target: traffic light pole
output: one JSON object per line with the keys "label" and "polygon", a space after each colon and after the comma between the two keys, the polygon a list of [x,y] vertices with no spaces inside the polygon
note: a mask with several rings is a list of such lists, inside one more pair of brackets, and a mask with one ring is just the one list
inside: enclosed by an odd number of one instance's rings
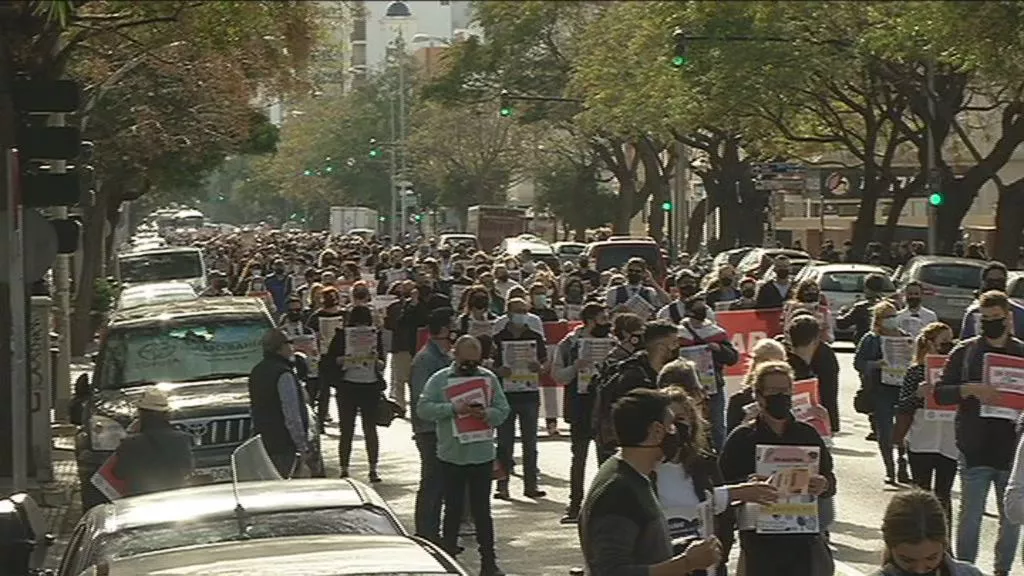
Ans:
{"label": "traffic light pole", "polygon": [[[929,116],[926,131],[926,180],[928,187],[928,199],[942,185],[937,181],[936,174],[937,165],[934,126],[936,115],[936,110],[934,94],[934,65],[929,60],[926,64],[927,102]],[[934,255],[938,252],[937,239],[937,212],[938,208],[929,202],[927,206],[928,244],[929,254]]]}
{"label": "traffic light pole", "polygon": [[[56,323],[58,355],[55,373],[55,383],[56,395],[54,399],[55,413],[58,421],[67,421],[70,401],[70,336],[71,332],[70,323],[70,256],[66,254],[58,254],[52,271],[53,279],[53,289],[56,311]],[[52,214],[55,219],[61,220],[68,219],[68,206],[57,206],[52,209]],[[58,160],[51,163],[51,173],[62,174],[66,172],[66,161]],[[66,126],[66,118],[64,114],[54,114],[49,117],[51,126]]]}
{"label": "traffic light pole", "polygon": [[404,70],[405,44],[401,28],[399,28],[396,41],[397,47],[397,53],[396,62],[398,67],[399,99],[399,111],[398,119],[399,137],[398,142],[400,157],[399,179],[403,182],[399,185],[400,221],[400,230],[404,241],[408,215],[407,210],[407,199],[404,182],[408,178],[406,146],[406,113],[405,74]]}
{"label": "traffic light pole", "polygon": [[28,483],[28,438],[25,432],[28,428],[28,409],[26,346],[24,261],[23,248],[23,210],[18,192],[18,175],[20,170],[17,153],[14,149],[6,149],[5,154],[6,180],[4,184],[6,201],[4,215],[8,238],[4,239],[8,246],[8,270],[7,281],[11,322],[10,335],[10,406],[12,491],[16,492],[25,491]]}

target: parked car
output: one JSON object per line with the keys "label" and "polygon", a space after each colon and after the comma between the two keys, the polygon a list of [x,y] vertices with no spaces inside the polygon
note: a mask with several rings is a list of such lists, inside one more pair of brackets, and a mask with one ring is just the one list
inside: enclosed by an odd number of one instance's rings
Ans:
{"label": "parked car", "polygon": [[802,266],[813,259],[806,251],[789,249],[769,249],[757,247],[751,250],[740,260],[736,266],[741,275],[753,277],[761,279],[772,265],[775,258],[781,255],[788,256],[795,266],[798,261]]}
{"label": "parked car", "polygon": [[585,243],[573,242],[556,242],[551,246],[556,256],[562,263],[569,261],[575,264],[586,249],[587,245]]}
{"label": "parked car", "polygon": [[185,282],[158,282],[160,283],[143,284],[125,287],[120,293],[115,309],[124,310],[138,306],[190,300],[197,299],[197,294],[191,285]]}
{"label": "parked car", "polygon": [[462,245],[470,247],[474,252],[480,249],[479,241],[475,235],[466,233],[446,233],[440,235],[436,246],[440,248],[445,246],[454,247]]}
{"label": "parked car", "polygon": [[[195,443],[193,450],[197,476],[212,481],[230,480],[230,457],[233,450],[252,434],[247,381],[249,373],[262,358],[261,338],[274,324],[261,299],[248,297],[206,298],[136,307],[114,313],[101,337],[92,377],[83,374],[76,383],[71,406],[71,421],[78,426],[75,444],[83,510],[104,502],[106,498],[91,482],[92,476],[111,455],[126,435],[136,413],[134,405],[149,385],[161,384],[169,398],[172,424],[193,435]],[[310,441],[319,450],[318,423],[310,409]]]}
{"label": "parked car", "polygon": [[[889,269],[879,266],[851,263],[816,263],[804,267],[794,280],[798,283],[806,279],[812,279],[818,283],[820,292],[824,297],[833,317],[851,306],[863,296],[864,280],[871,274],[881,274],[886,280],[883,293],[886,297],[897,299],[896,288],[889,278]],[[853,335],[853,330],[841,331],[837,329],[835,335],[837,339],[850,339]]]}
{"label": "parked car", "polygon": [[953,257],[935,256],[917,256],[912,258],[893,275],[893,282],[899,290],[911,280],[921,282],[923,289],[922,305],[936,313],[940,321],[944,322],[953,327],[955,332],[959,330],[964,312],[974,300],[981,285],[981,273],[988,262]]}
{"label": "parked car", "polygon": [[594,270],[601,272],[614,268],[622,271],[630,258],[635,257],[643,258],[659,283],[664,281],[667,269],[667,263],[658,244],[650,239],[628,238],[594,242],[588,245],[585,252]]}
{"label": "parked car", "polygon": [[560,265],[551,245],[547,242],[531,234],[523,234],[513,238],[508,238],[501,242],[497,250],[499,256],[513,256],[518,257],[525,251],[529,251],[534,262],[543,262],[552,270],[558,270]]}
{"label": "parked car", "polygon": [[[353,479],[305,479],[244,482],[193,487],[121,499],[109,504],[94,507],[81,518],[72,533],[61,561],[58,576],[75,576],[95,565],[112,564],[121,566],[120,574],[151,574],[159,564],[146,564],[146,559],[161,551],[194,550],[198,547],[242,540],[251,541],[250,554],[258,558],[262,550],[276,550],[286,556],[289,549],[300,550],[299,541],[313,542],[320,536],[355,535],[381,535],[404,538],[409,535],[385,501],[371,488]],[[212,553],[179,557],[182,562],[215,562],[225,557]],[[289,561],[275,573],[297,574]],[[320,547],[319,552],[344,548],[340,538],[335,545]],[[224,572],[196,569],[188,574],[216,574]],[[232,575],[262,572],[238,568]],[[385,556],[374,559],[383,563],[400,560]],[[414,552],[417,546],[406,545],[405,550]],[[402,570],[386,570],[385,573],[406,573]],[[138,565],[124,560],[138,558]],[[339,570],[343,570],[345,563],[338,562]]]}
{"label": "parked car", "polygon": [[712,263],[713,268],[717,268],[725,264],[729,264],[735,267],[749,253],[756,248],[754,247],[740,247],[717,253],[715,256]]}

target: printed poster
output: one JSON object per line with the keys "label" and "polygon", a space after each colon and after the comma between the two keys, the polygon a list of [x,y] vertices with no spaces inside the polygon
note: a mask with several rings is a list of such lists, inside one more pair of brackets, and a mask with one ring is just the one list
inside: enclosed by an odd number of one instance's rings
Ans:
{"label": "printed poster", "polygon": [[707,344],[688,346],[680,348],[679,357],[693,363],[700,383],[706,393],[710,396],[717,392],[717,384],[715,376],[715,368],[711,349]]}
{"label": "printed poster", "polygon": [[317,329],[319,337],[319,345],[320,355],[326,354],[330,344],[337,330],[343,328],[343,316],[326,317],[322,316],[318,317],[318,324]]}
{"label": "printed poster", "polygon": [[531,370],[529,364],[537,362],[537,355],[536,342],[532,340],[523,340],[521,341],[508,341],[502,342],[502,358],[505,366],[511,370],[511,374],[502,380],[505,392],[521,392],[539,390],[539,374]]}
{"label": "printed poster", "polygon": [[292,344],[295,351],[303,353],[306,357],[309,369],[309,377],[316,377],[318,374],[318,370],[320,358],[320,354],[317,342],[317,337],[313,334],[300,335],[292,336]]}
{"label": "printed poster", "polygon": [[345,367],[358,366],[373,366],[377,359],[377,334],[375,328],[368,326],[344,327],[345,347]]}
{"label": "printed poster", "polygon": [[780,445],[764,445],[758,444],[755,452],[756,474],[770,478],[770,482],[779,490],[779,500],[773,505],[754,505],[757,509],[756,532],[762,534],[813,534],[819,532],[819,523],[817,498],[808,492],[810,477],[818,473],[820,457],[819,447]]}
{"label": "printed poster", "polygon": [[613,339],[609,338],[581,338],[579,348],[579,358],[590,363],[590,367],[579,371],[577,377],[577,392],[580,394],[588,394],[590,383],[597,373],[597,365],[605,359],[611,351],[615,344]]}
{"label": "printed poster", "polygon": [[493,331],[494,325],[492,321],[486,319],[482,320],[470,319],[467,323],[467,333],[472,336],[479,338],[484,337],[489,337],[493,336]]}
{"label": "printed poster", "polygon": [[648,319],[655,312],[654,307],[637,292],[630,297],[623,305],[626,308],[631,312],[638,315],[643,319]]}
{"label": "printed poster", "polygon": [[[471,404],[478,403],[488,408],[491,404],[491,391],[488,379],[483,377],[450,377],[444,389],[445,396],[453,404],[465,402]],[[453,433],[460,443],[465,443],[492,441],[494,434],[494,429],[484,420],[468,415],[457,415],[452,419]]]}
{"label": "printed poster", "polygon": [[881,381],[883,385],[894,386],[902,386],[903,380],[907,370],[913,361],[914,347],[914,339],[909,337],[895,337],[881,336],[882,359],[885,363],[881,371]]}
{"label": "printed poster", "polygon": [[1016,421],[1024,407],[1024,358],[994,353],[986,353],[984,357],[983,372],[983,384],[996,387],[999,392],[998,400],[993,404],[982,404],[980,412],[981,417],[1003,419]]}
{"label": "printed poster", "polygon": [[[954,421],[957,411],[957,405],[940,405],[936,402],[933,394],[929,394],[924,399],[924,419],[927,421]],[[940,380],[947,361],[948,357],[944,355],[927,355],[925,359],[925,382],[930,385],[935,386]]]}
{"label": "printed poster", "polygon": [[113,501],[123,497],[128,491],[127,482],[114,474],[118,460],[118,456],[116,452],[111,454],[91,478],[91,482],[95,488],[103,494],[108,500]]}
{"label": "printed poster", "polygon": [[771,309],[769,310],[751,310],[725,311],[716,313],[716,322],[730,335],[732,343],[740,355],[740,360],[734,365],[724,367],[724,374],[728,377],[742,378],[747,374],[750,364],[750,351],[760,339],[771,337],[778,333],[781,322],[782,309]]}
{"label": "printed poster", "polygon": [[823,438],[828,438],[832,436],[830,418],[826,409],[822,406],[820,401],[819,382],[817,378],[798,380],[793,383],[792,404],[792,413],[797,420],[812,425]]}
{"label": "printed poster", "polygon": [[899,327],[913,337],[916,337],[924,327],[925,325],[924,321],[919,317],[913,316],[909,313],[902,316],[899,320]]}

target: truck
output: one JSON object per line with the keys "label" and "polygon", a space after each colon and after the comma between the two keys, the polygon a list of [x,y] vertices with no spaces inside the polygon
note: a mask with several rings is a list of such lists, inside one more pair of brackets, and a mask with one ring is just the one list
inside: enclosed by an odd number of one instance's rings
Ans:
{"label": "truck", "polygon": [[379,216],[377,211],[370,208],[358,206],[330,206],[329,224],[331,235],[344,235],[355,229],[366,229],[377,231],[379,224]]}
{"label": "truck", "polygon": [[527,213],[526,209],[504,206],[493,206],[478,205],[467,208],[467,232],[476,236],[481,249],[489,252],[500,245],[505,238],[514,237],[527,232]]}

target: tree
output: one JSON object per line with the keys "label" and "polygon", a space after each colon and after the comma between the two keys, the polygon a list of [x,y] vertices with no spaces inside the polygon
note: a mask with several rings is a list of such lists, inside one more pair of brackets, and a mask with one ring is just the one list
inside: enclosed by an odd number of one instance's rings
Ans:
{"label": "tree", "polygon": [[582,242],[586,237],[585,230],[602,226],[615,219],[616,198],[614,191],[608,189],[606,183],[611,179],[601,179],[600,172],[602,164],[587,138],[565,132],[549,131],[545,140],[537,148],[536,159],[530,167],[530,173],[537,190],[536,207],[549,212],[563,222],[563,228],[574,232],[574,240]]}

